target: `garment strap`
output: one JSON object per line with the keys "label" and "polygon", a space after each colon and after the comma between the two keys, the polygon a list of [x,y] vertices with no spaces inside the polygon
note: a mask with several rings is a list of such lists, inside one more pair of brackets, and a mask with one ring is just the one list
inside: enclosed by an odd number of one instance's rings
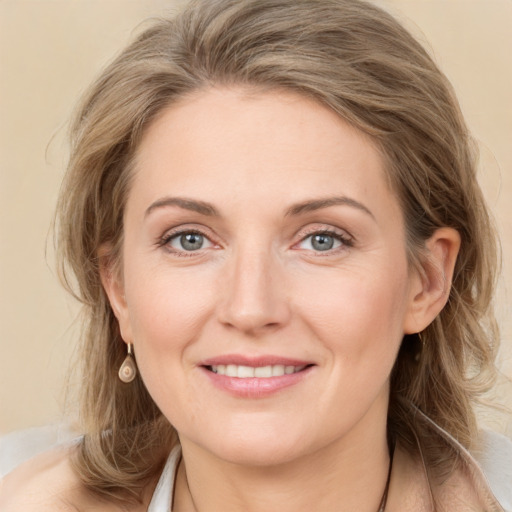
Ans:
{"label": "garment strap", "polygon": [[175,480],[177,467],[181,456],[181,448],[178,444],[170,453],[154,492],[153,496],[146,512],[171,512],[171,506],[173,498]]}

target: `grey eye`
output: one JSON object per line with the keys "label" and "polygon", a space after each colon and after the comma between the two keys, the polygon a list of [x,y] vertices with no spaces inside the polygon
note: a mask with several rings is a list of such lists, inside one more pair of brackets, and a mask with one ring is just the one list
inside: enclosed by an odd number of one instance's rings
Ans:
{"label": "grey eye", "polygon": [[299,247],[310,251],[320,252],[324,252],[339,248],[343,245],[351,245],[348,241],[344,240],[341,235],[333,234],[326,232],[317,232],[319,233],[314,233],[306,237],[300,242]]}
{"label": "grey eye", "polygon": [[193,232],[183,232],[185,233],[178,234],[174,236],[170,239],[169,244],[173,249],[180,251],[185,251],[189,252],[193,251],[197,251],[211,246],[212,244],[206,237],[199,233]]}
{"label": "grey eye", "polygon": [[316,234],[311,237],[311,245],[314,250],[321,251],[326,251],[332,249],[335,241],[334,237],[326,234]]}
{"label": "grey eye", "polygon": [[201,248],[203,244],[203,236],[195,233],[191,233],[189,234],[181,235],[180,240],[182,247],[186,250],[191,250],[189,251],[197,250]]}

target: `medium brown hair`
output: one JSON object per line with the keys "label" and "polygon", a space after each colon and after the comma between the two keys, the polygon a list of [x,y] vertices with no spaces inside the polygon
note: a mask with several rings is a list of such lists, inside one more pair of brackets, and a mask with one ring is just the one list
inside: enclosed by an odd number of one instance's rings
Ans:
{"label": "medium brown hair", "polygon": [[[405,336],[391,378],[389,433],[409,447],[422,428],[415,424],[414,406],[469,448],[475,437],[474,400],[491,384],[498,341],[497,329],[491,306],[497,266],[495,234],[476,178],[475,150],[450,84],[420,44],[389,14],[363,0],[208,0],[191,2],[178,17],[154,22],[106,68],[84,99],[72,129],[72,151],[58,209],[58,230],[62,272],[66,279],[74,278],[76,294],[83,303],[85,317],[81,411],[85,435],[74,463],[85,484],[100,493],[118,498],[139,496],[146,483],[157,474],[176,437],[172,427],[157,408],[139,377],[128,386],[118,381],[117,373],[127,351],[100,280],[98,248],[110,244],[112,261],[119,262],[123,236],[123,211],[131,180],[133,159],[142,135],[159,111],[188,94],[205,87],[233,85],[292,90],[327,106],[352,125],[369,135],[382,153],[392,187],[400,201],[406,225],[410,265],[421,264],[425,242],[439,227],[449,226],[459,231],[462,241],[448,304],[421,336],[421,345],[415,336]],[[435,466],[447,455],[433,448],[426,458]]]}

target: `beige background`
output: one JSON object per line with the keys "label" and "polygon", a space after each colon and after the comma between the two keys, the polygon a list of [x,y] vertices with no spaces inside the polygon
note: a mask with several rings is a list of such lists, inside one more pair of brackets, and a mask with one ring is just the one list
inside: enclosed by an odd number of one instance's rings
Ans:
{"label": "beige background", "polygon": [[[49,229],[66,158],[66,123],[80,94],[105,63],[128,41],[141,20],[171,11],[179,2],[156,0],[0,0],[0,433],[62,420],[66,369],[75,346],[77,327],[73,322],[77,308],[60,287],[54,272]],[[512,0],[380,0],[424,41],[428,41],[433,54],[454,84],[471,128],[481,144],[481,181],[501,232],[504,252],[504,273],[497,302],[503,333],[503,348],[500,364],[505,374],[512,375],[512,311],[510,294],[512,280]],[[509,417],[491,418],[501,430],[512,433]],[[512,406],[511,388],[502,385],[498,390],[501,400]]]}

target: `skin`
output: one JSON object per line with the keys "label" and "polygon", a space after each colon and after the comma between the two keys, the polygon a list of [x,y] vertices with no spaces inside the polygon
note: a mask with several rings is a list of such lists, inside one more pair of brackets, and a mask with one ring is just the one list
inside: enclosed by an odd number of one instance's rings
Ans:
{"label": "skin", "polygon": [[[377,511],[389,467],[386,427],[390,375],[403,334],[422,331],[435,317],[446,303],[459,242],[458,233],[448,228],[439,229],[425,245],[430,257],[419,274],[407,262],[404,223],[396,194],[389,188],[381,158],[372,141],[326,108],[294,93],[230,89],[203,89],[164,110],[148,129],[138,149],[134,179],[126,204],[121,272],[103,266],[102,279],[126,343],[133,343],[139,371],[153,399],[178,431],[184,454],[176,482],[174,511],[198,511],[339,510]],[[214,385],[203,361],[228,354],[240,357],[276,356],[305,361],[311,366],[295,384],[263,396],[241,397]],[[180,235],[193,231],[205,237],[197,250],[185,250]],[[320,251],[312,237],[323,233],[334,248]],[[400,491],[395,481],[390,499],[399,500]]]}
{"label": "skin", "polygon": [[[264,510],[280,501],[280,510],[319,507],[323,510],[339,510],[340,499],[351,509],[374,511],[378,507],[388,465],[386,430],[389,376],[403,335],[424,329],[446,301],[446,283],[430,282],[408,268],[402,214],[395,194],[389,189],[379,153],[368,138],[321,105],[291,93],[266,93],[237,89],[210,89],[193,95],[164,111],[148,130],[138,150],[135,179],[126,205],[122,276],[105,273],[104,282],[120,324],[123,340],[134,344],[138,367],[152,397],[179,433],[185,459],[178,480],[178,510]],[[264,398],[240,398],[212,385],[202,362],[226,354],[254,357],[268,354],[306,361],[313,366],[299,383]],[[431,252],[452,265],[458,248],[457,234],[444,230],[430,240]],[[333,249],[321,252],[312,246],[312,234],[327,231],[336,239]],[[179,236],[188,232],[199,232],[205,239],[200,248],[186,251]],[[300,209],[296,206],[334,197],[344,199],[342,203]],[[210,211],[195,211],[175,197],[208,204]]]}

